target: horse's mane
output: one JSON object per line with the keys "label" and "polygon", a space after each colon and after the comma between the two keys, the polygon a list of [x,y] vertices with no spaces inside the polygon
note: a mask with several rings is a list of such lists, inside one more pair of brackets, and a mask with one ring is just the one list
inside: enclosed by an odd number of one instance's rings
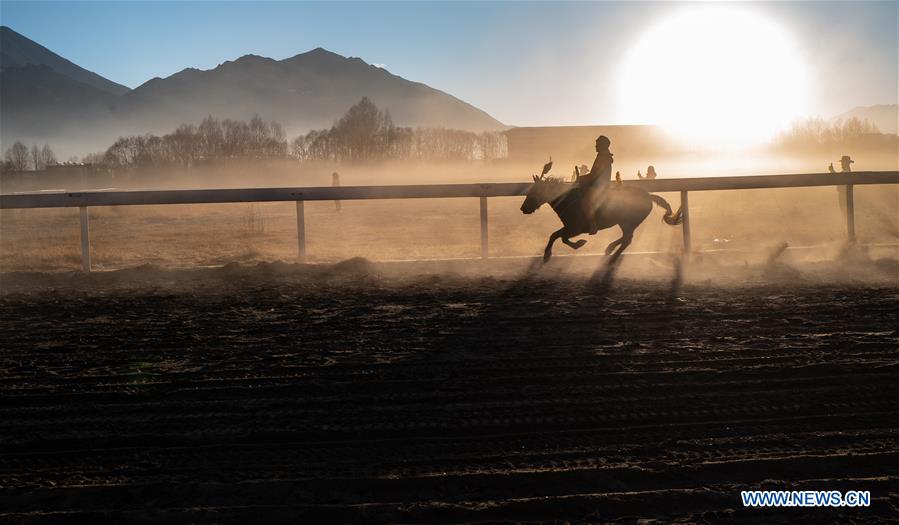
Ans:
{"label": "horse's mane", "polygon": [[553,177],[547,176],[540,180],[544,182],[552,184],[568,184],[568,182],[564,179],[560,177]]}

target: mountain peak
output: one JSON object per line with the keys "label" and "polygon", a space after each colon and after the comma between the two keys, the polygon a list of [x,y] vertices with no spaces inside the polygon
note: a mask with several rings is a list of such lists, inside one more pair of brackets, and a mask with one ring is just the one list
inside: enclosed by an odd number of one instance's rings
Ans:
{"label": "mountain peak", "polygon": [[307,54],[313,55],[317,55],[336,56],[343,58],[345,58],[338,54],[321,47],[317,47],[307,52]]}
{"label": "mountain peak", "polygon": [[309,51],[295,55],[295,56],[282,60],[282,62],[295,62],[307,60],[318,62],[333,61],[341,61],[346,60],[346,57],[328,50],[321,47],[317,47]]}
{"label": "mountain peak", "polygon": [[120,95],[129,91],[129,88],[108,80],[75,64],[4,25],[0,27],[0,69],[5,69],[30,65],[47,66],[55,72],[105,92],[115,95]]}
{"label": "mountain peak", "polygon": [[270,58],[254,54],[246,54],[233,61],[236,62],[273,62],[274,60]]}
{"label": "mountain peak", "polygon": [[[106,145],[117,136],[125,134],[166,133],[183,123],[196,122],[209,115],[222,119],[247,120],[254,114],[281,122],[290,134],[327,127],[364,96],[391,113],[397,125],[452,128],[478,131],[500,129],[503,125],[484,112],[443,92],[389,73],[356,57],[347,57],[320,47],[282,60],[247,54],[209,69],[186,68],[165,78],[152,78],[133,90],[114,84],[75,65],[4,26],[2,36],[4,95],[1,100],[4,120],[2,140],[14,140],[26,136],[40,136],[45,142],[57,137],[84,136],[84,130],[93,129],[98,145]],[[122,95],[87,84],[91,78],[117,87]]]}
{"label": "mountain peak", "polygon": [[[259,66],[269,64],[274,64],[278,62],[273,59],[253,54],[245,54],[233,60],[228,60],[209,71],[220,71],[224,69],[229,70],[235,68],[242,68]],[[187,68],[196,71],[204,72],[204,70],[197,70],[193,68]]]}

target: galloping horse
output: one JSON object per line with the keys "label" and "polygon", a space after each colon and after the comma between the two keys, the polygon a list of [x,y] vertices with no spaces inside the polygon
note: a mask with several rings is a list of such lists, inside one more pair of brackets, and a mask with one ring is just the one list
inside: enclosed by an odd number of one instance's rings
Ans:
{"label": "galloping horse", "polygon": [[[634,232],[650,213],[653,203],[661,207],[666,211],[663,220],[667,225],[681,225],[682,219],[681,209],[674,214],[669,203],[662,198],[640,189],[613,183],[605,192],[604,202],[595,210],[593,220],[598,229],[605,229],[617,225],[622,229],[622,237],[609,244],[605,251],[606,255],[610,255],[617,246],[613,259],[617,259],[632,241]],[[572,249],[580,249],[587,241],[583,239],[573,242],[569,238],[591,232],[591,222],[584,212],[581,189],[557,178],[548,178],[541,176],[533,176],[534,183],[520,209],[524,214],[531,214],[545,203],[549,203],[562,222],[564,226],[551,234],[544,252],[544,263],[552,257],[552,245],[559,238]]]}

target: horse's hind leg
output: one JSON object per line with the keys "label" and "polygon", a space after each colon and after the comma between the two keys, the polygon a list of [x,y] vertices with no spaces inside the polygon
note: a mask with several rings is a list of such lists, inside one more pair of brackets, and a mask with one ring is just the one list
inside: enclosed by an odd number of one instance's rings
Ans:
{"label": "horse's hind leg", "polygon": [[620,257],[623,252],[631,243],[633,239],[634,229],[623,229],[623,234],[622,238],[615,242],[620,243],[618,248],[611,257],[611,261],[614,262]]}
{"label": "horse's hind leg", "polygon": [[543,259],[544,263],[548,262],[552,255],[552,247],[555,241],[563,235],[564,229],[565,228],[561,228],[550,235],[549,239],[544,251],[544,255]]}
{"label": "horse's hind leg", "polygon": [[563,243],[575,250],[576,250],[585,245],[587,241],[583,239],[581,239],[573,243],[569,238],[563,237],[562,239]]}
{"label": "horse's hind leg", "polygon": [[623,242],[624,240],[624,236],[622,236],[622,237],[610,243],[605,250],[605,255],[610,255],[615,248],[617,246]]}
{"label": "horse's hind leg", "polygon": [[610,243],[605,250],[605,256],[610,256],[617,246],[619,255],[632,241],[634,232],[637,227],[625,226],[619,223],[619,227],[622,232],[622,237]]}

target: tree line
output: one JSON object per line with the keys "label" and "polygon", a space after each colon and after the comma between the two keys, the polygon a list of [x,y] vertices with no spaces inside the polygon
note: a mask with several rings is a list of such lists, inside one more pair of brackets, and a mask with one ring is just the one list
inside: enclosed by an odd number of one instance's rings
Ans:
{"label": "tree line", "polygon": [[412,128],[395,126],[388,111],[383,111],[364,96],[328,129],[311,131],[288,142],[281,125],[275,121],[267,122],[255,115],[248,123],[228,119],[221,121],[209,116],[196,126],[187,124],[164,136],[146,135],[120,138],[102,154],[85,157],[85,162],[121,167],[136,166],[190,166],[202,161],[222,159],[293,159],[301,161],[319,161],[354,162],[393,159],[442,160],[474,160],[502,158],[506,156],[506,137],[499,133],[478,133],[440,128]]}
{"label": "tree line", "polygon": [[20,171],[43,170],[52,165],[56,165],[57,161],[54,153],[50,146],[46,144],[42,147],[33,144],[30,149],[20,141],[16,141],[12,146],[6,149],[4,156],[2,167],[3,171]]}
{"label": "tree line", "polygon": [[351,107],[330,129],[314,130],[293,140],[291,146],[291,154],[299,160],[358,161],[393,159],[416,160],[487,160],[503,158],[507,155],[507,143],[504,134],[487,132],[479,133],[443,128],[401,127],[394,125],[389,111],[381,111],[368,97],[363,97],[360,102]]}
{"label": "tree line", "polygon": [[[189,167],[202,162],[229,159],[293,159],[301,161],[321,161],[352,162],[393,159],[436,160],[474,160],[502,158],[506,156],[506,139],[502,133],[478,133],[442,128],[412,128],[395,126],[389,113],[381,110],[364,96],[328,129],[311,131],[288,142],[281,124],[275,121],[268,122],[256,115],[249,122],[227,119],[221,121],[209,115],[197,125],[183,124],[171,133],[160,136],[150,134],[121,137],[103,152],[88,154],[82,158],[82,163],[116,168],[139,167]],[[24,145],[18,142],[6,152],[9,170],[41,169],[56,162],[48,145],[37,151],[45,156],[33,157]]]}
{"label": "tree line", "polygon": [[[507,142],[504,134],[493,132],[476,133],[454,129],[395,126],[388,111],[383,111],[364,96],[328,129],[313,130],[288,142],[282,127],[277,121],[266,122],[257,115],[248,122],[226,119],[221,121],[209,115],[197,125],[183,124],[171,133],[161,136],[149,134],[118,138],[106,151],[87,155],[82,159],[83,163],[113,167],[164,166],[189,167],[199,162],[226,159],[294,159],[302,161],[319,161],[350,162],[397,159],[406,160],[439,160],[459,161],[499,159],[507,156]],[[786,150],[806,150],[826,148],[879,135],[877,127],[869,121],[853,117],[847,120],[827,121],[821,118],[811,118],[794,123],[791,129],[779,135],[774,144],[775,148]],[[28,147],[18,140],[4,152],[3,171],[42,170],[58,162],[50,145]]]}
{"label": "tree line", "polygon": [[880,136],[880,131],[870,120],[853,117],[843,120],[828,121],[819,117],[815,117],[794,122],[790,129],[778,135],[774,144],[777,149],[790,150],[812,150],[861,142],[871,138]]}
{"label": "tree line", "polygon": [[220,159],[260,159],[285,157],[287,153],[287,143],[283,129],[277,121],[266,122],[257,115],[248,122],[227,119],[220,121],[210,116],[203,119],[199,125],[183,124],[173,132],[160,137],[152,134],[125,137],[121,137],[102,154],[94,154],[85,158],[85,162],[119,167],[146,166],[181,166],[188,167],[205,160]]}

